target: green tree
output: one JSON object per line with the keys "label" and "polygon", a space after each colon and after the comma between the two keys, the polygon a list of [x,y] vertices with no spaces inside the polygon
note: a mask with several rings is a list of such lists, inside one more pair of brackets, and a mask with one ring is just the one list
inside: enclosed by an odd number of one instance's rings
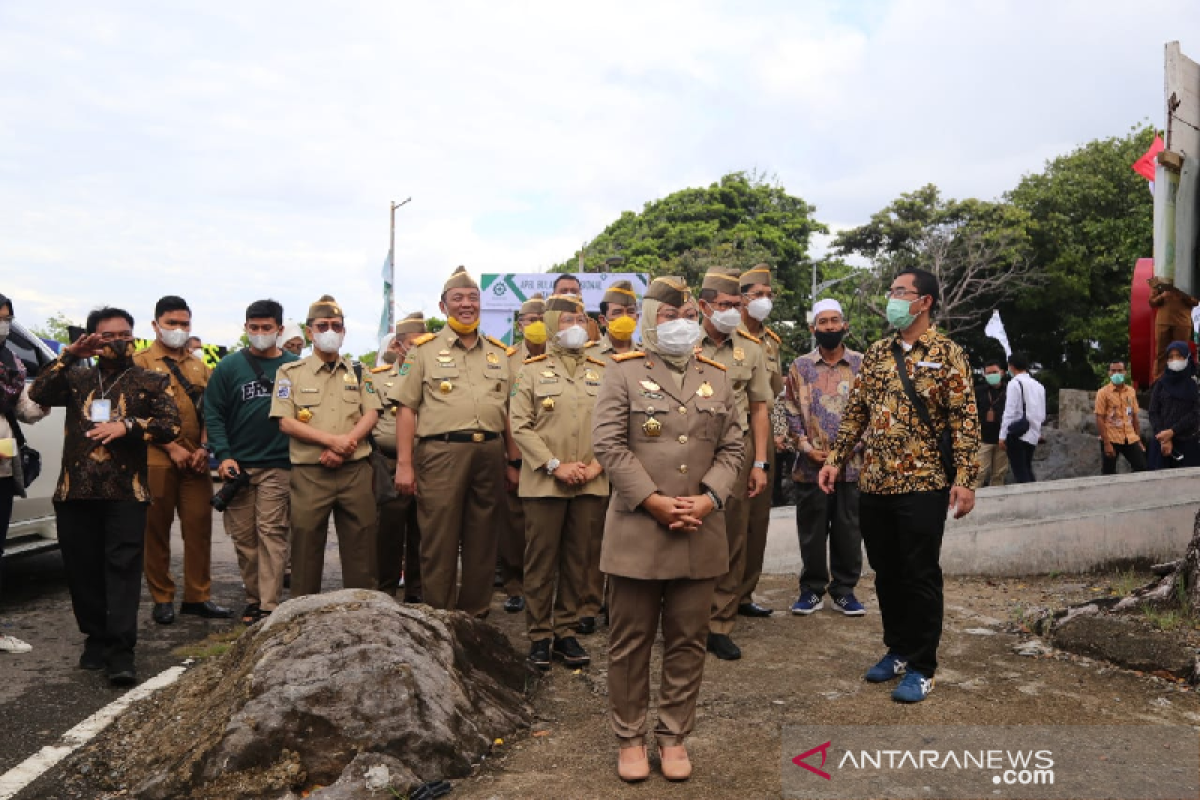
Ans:
{"label": "green tree", "polygon": [[44,325],[32,327],[31,332],[39,338],[59,342],[65,344],[70,344],[69,327],[77,324],[58,311],[46,321]]}
{"label": "green tree", "polygon": [[428,317],[426,320],[426,330],[431,333],[436,333],[442,330],[446,323],[444,319],[437,317]]}

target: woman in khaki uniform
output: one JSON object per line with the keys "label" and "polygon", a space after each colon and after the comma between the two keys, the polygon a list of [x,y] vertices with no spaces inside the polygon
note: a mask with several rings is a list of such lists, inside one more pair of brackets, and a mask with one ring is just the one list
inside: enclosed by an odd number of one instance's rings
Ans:
{"label": "woman in khaki uniform", "polygon": [[519,491],[524,510],[524,562],[527,622],[531,646],[529,660],[539,669],[548,669],[553,656],[571,668],[587,665],[591,659],[572,634],[578,620],[585,580],[589,542],[598,537],[610,486],[592,452],[592,417],[605,365],[595,345],[588,349],[587,316],[582,302],[577,297],[553,295],[546,303],[544,321],[551,334],[546,353],[526,359],[510,397],[510,428],[523,459]]}
{"label": "woman in khaki uniform", "polygon": [[691,764],[683,742],[694,726],[695,708],[703,672],[709,613],[716,579],[728,570],[728,550],[722,510],[739,471],[744,448],[732,389],[724,367],[692,352],[701,335],[699,325],[682,314],[691,297],[681,278],[655,278],[644,296],[642,311],[644,350],[615,356],[601,387],[595,412],[593,448],[613,487],[602,543],[601,570],[609,576],[610,643],[608,684],[611,722],[620,744],[617,774],[626,781],[643,780],[650,774],[646,746],[651,648],[661,623],[664,645],[656,731],[663,775],[677,781],[691,776]]}

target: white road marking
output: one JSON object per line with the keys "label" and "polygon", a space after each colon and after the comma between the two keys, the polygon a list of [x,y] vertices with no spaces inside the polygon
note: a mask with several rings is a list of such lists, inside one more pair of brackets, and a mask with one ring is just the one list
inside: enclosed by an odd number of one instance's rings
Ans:
{"label": "white road marking", "polygon": [[93,738],[111,723],[130,705],[173,683],[187,670],[186,665],[171,667],[123,695],[64,733],[57,744],[45,746],[38,752],[0,776],[0,800],[9,800],[63,759]]}

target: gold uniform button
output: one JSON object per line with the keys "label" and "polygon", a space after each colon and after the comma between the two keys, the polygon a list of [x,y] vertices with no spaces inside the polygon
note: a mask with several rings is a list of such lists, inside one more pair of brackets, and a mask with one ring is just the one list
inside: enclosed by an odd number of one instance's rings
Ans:
{"label": "gold uniform button", "polygon": [[682,415],[687,413],[687,410],[685,406],[679,406],[678,409],[678,413]]}
{"label": "gold uniform button", "polygon": [[681,474],[685,474],[688,472],[688,468],[687,464],[681,464],[678,469]]}
{"label": "gold uniform button", "polygon": [[685,435],[680,435],[678,438],[678,442],[681,444],[686,444],[689,438]]}

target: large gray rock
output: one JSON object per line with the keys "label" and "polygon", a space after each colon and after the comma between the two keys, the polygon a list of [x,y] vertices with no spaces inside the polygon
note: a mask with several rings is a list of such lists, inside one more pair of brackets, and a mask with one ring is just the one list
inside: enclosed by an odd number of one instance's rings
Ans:
{"label": "large gray rock", "polygon": [[1093,613],[1074,615],[1058,623],[1053,632],[1053,644],[1063,650],[1106,660],[1126,668],[1149,672],[1164,671],[1181,678],[1191,677],[1195,659],[1195,651],[1174,637],[1152,629],[1141,621],[1124,616]]}
{"label": "large gray rock", "polygon": [[175,685],[133,708],[99,741],[77,755],[66,772],[81,784],[151,800],[281,798],[321,785],[313,798],[395,797],[428,780],[466,776],[489,751],[494,739],[528,726],[532,714],[524,696],[528,674],[522,658],[496,628],[462,614],[402,605],[380,592],[345,590],[296,599],[283,604],[265,623],[249,629],[228,652],[188,673]]}

